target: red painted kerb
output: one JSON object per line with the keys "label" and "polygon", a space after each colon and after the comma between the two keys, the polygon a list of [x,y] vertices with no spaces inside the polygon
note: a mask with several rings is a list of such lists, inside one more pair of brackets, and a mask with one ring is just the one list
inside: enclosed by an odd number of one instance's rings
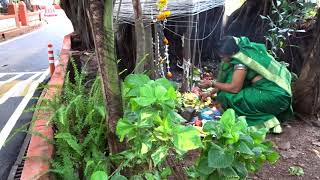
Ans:
{"label": "red painted kerb", "polygon": [[[27,153],[27,157],[24,166],[21,178],[21,180],[32,180],[37,179],[46,180],[51,178],[48,172],[50,169],[50,161],[53,157],[54,146],[48,142],[48,140],[42,138],[36,135],[32,135],[31,139]],[[55,71],[48,84],[49,88],[43,93],[41,98],[47,99],[52,99],[56,95],[61,94],[67,69],[69,59],[69,55],[71,46],[71,42],[70,35],[66,35],[64,38],[62,50],[60,56],[60,62],[56,67]],[[34,115],[36,118],[35,122],[32,127],[32,130],[42,133],[44,135],[49,139],[53,139],[53,132],[52,127],[47,125],[50,116],[50,112],[36,111]]]}

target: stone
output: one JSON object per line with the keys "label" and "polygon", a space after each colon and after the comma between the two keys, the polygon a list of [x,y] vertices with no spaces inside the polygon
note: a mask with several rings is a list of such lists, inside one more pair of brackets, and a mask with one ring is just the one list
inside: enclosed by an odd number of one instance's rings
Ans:
{"label": "stone", "polygon": [[281,152],[281,156],[285,159],[293,158],[297,158],[298,156],[301,152],[296,150],[292,150],[294,151],[285,151]]}
{"label": "stone", "polygon": [[282,142],[278,143],[278,148],[281,150],[289,150],[291,146],[290,142],[289,141],[287,142]]}

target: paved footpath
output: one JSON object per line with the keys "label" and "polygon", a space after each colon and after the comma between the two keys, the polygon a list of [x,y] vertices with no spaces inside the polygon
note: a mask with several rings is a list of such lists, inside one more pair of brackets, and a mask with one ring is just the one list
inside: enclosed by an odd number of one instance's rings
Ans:
{"label": "paved footpath", "polygon": [[47,46],[49,42],[53,44],[54,48],[54,54],[57,62],[64,36],[72,32],[73,30],[70,22],[62,11],[60,11],[58,16],[47,18],[48,24],[40,29],[13,39],[0,43],[0,180],[4,180],[6,179],[11,168],[16,159],[25,136],[25,133],[19,133],[7,143],[6,141],[12,134],[17,132],[17,129],[30,122],[32,116],[32,112],[25,112],[25,110],[35,105],[36,101],[33,97],[38,97],[41,92],[37,91],[39,84],[47,80],[49,72],[48,67]]}

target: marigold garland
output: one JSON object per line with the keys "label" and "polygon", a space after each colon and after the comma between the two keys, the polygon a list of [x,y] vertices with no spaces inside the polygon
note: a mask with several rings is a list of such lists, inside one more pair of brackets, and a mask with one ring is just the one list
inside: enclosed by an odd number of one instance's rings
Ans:
{"label": "marigold garland", "polygon": [[168,0],[160,0],[157,2],[157,6],[159,10],[161,10],[165,8],[168,2]]}
{"label": "marigold garland", "polygon": [[162,21],[166,19],[166,18],[170,16],[171,12],[171,11],[168,10],[166,11],[161,12],[158,16],[157,14],[156,20],[157,18],[157,21]]}

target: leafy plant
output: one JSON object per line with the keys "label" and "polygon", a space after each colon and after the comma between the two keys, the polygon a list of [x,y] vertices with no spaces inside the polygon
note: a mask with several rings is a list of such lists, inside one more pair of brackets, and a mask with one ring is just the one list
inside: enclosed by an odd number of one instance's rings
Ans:
{"label": "leafy plant", "polygon": [[84,73],[80,73],[77,69],[75,63],[71,61],[73,66],[75,77],[75,83],[72,83],[69,79],[69,72],[67,75],[62,96],[48,102],[49,110],[54,112],[51,122],[56,129],[54,137],[54,142],[56,150],[54,159],[52,163],[53,170],[52,171],[56,173],[58,179],[66,179],[70,180],[75,179],[91,179],[106,179],[98,177],[107,177],[108,162],[105,154],[107,153],[105,148],[106,146],[106,127],[105,123],[106,115],[100,84],[100,77],[96,78],[91,88],[86,89],[85,84],[85,78]]}
{"label": "leafy plant", "polygon": [[178,158],[188,151],[202,147],[200,136],[200,132],[195,127],[187,127],[180,124],[184,120],[175,110],[177,99],[176,91],[174,85],[168,80],[164,78],[158,79],[154,81],[149,79],[146,75],[134,74],[128,76],[125,80],[123,86],[123,96],[125,103],[125,111],[122,119],[118,121],[116,132],[122,141],[126,140],[128,145],[128,149],[112,157],[113,161],[115,162],[120,160],[121,164],[115,173],[119,173],[124,167],[132,167],[137,169],[133,174],[136,174],[136,177],[144,177],[147,179],[155,179],[152,177],[165,178],[171,174],[171,169],[164,162],[169,155]]}
{"label": "leafy plant", "polygon": [[304,23],[306,19],[315,16],[315,4],[308,2],[304,2],[304,0],[300,0],[289,2],[286,0],[277,0],[276,2],[272,1],[272,12],[271,16],[261,16],[261,18],[269,23],[270,28],[266,37],[267,42],[270,43],[271,47],[270,53],[277,58],[279,50],[284,53],[284,48],[286,45],[286,41],[288,37],[297,32],[304,32],[306,31],[297,29],[298,25]]}
{"label": "leafy plant", "polygon": [[249,172],[254,172],[260,169],[265,162],[275,163],[278,160],[279,156],[277,152],[273,151],[273,146],[272,142],[264,140],[268,129],[262,129],[256,130],[249,127],[243,117],[236,118],[234,110],[228,109],[222,116],[220,121],[210,121],[205,124],[203,130],[207,134],[203,140],[204,148],[199,159],[195,167],[188,168],[188,174],[194,178],[211,179],[209,180],[218,179],[242,179],[246,178]]}
{"label": "leafy plant", "polygon": [[304,171],[303,168],[296,166],[291,166],[291,168],[290,166],[288,170],[290,174],[290,175],[299,176],[303,176],[304,175]]}

